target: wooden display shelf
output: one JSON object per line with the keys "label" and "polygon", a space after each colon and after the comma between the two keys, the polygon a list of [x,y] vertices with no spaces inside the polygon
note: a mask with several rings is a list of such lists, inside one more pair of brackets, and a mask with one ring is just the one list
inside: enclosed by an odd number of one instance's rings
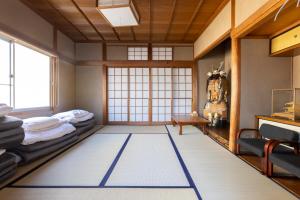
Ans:
{"label": "wooden display shelf", "polygon": [[269,116],[258,115],[257,117],[256,115],[257,121],[257,126],[258,124],[259,119],[270,121],[276,122],[284,124],[296,126],[300,127],[300,120],[290,120],[282,118]]}

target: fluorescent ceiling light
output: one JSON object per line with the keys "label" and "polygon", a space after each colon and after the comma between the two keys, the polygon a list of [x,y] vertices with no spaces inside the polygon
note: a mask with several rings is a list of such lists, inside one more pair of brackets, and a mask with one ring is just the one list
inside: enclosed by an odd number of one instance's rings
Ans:
{"label": "fluorescent ceiling light", "polygon": [[99,0],[97,8],[99,11],[105,18],[113,27],[136,26],[139,24],[139,16],[136,10],[132,1],[130,0]]}

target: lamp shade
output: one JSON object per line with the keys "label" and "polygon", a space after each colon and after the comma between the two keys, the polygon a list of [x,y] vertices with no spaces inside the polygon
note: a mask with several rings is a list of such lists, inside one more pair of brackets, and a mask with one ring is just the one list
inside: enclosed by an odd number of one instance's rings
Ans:
{"label": "lamp shade", "polygon": [[114,27],[135,26],[139,25],[139,16],[132,1],[130,0],[98,0],[97,10],[98,8],[98,10],[110,24]]}

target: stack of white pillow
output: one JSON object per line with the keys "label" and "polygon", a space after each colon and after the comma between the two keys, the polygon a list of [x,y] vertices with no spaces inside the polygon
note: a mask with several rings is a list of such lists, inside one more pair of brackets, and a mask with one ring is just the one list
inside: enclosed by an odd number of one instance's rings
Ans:
{"label": "stack of white pillow", "polygon": [[70,111],[59,113],[55,115],[51,116],[58,119],[59,119],[63,121],[68,122],[73,124],[81,122],[86,121],[93,118],[94,116],[94,114],[84,110],[70,110]]}
{"label": "stack of white pillow", "polygon": [[24,145],[28,145],[33,144],[38,142],[51,140],[62,137],[76,130],[74,126],[59,119],[52,117],[33,117],[35,118],[31,118],[25,119],[23,120],[23,124],[22,126],[25,132],[25,137],[22,143]]}
{"label": "stack of white pillow", "polygon": [[8,104],[0,103],[0,117],[3,117],[11,112],[13,108],[7,105]]}

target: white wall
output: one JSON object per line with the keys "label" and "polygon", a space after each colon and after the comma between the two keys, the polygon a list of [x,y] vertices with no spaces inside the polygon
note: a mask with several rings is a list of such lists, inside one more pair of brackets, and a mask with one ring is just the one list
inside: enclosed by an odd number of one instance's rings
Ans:
{"label": "white wall", "polygon": [[54,47],[53,46],[53,26],[46,21],[37,14],[33,12],[33,11],[18,0],[0,0],[0,23],[2,27],[4,26],[10,29],[15,32],[18,32],[33,40],[38,42],[50,48]]}
{"label": "white wall", "polygon": [[75,43],[69,38],[65,35],[59,31],[57,33],[57,41],[58,39],[57,49],[60,54],[70,59],[75,60]]}
{"label": "white wall", "polygon": [[292,65],[292,59],[289,57],[269,57],[269,39],[243,39],[241,42],[241,111],[240,128],[254,128],[255,124],[255,115],[270,115],[271,111],[272,89],[284,89],[292,87],[292,79],[291,75]]}
{"label": "white wall", "polygon": [[109,46],[108,44],[107,49],[107,60],[128,60],[127,46],[122,45],[114,46]]}
{"label": "white wall", "polygon": [[76,60],[81,61],[98,60],[102,60],[102,52],[103,50],[102,43],[76,43]]}
{"label": "white wall", "polygon": [[254,13],[265,4],[270,0],[235,0],[235,12],[236,10],[235,19],[235,25],[236,27],[246,20]]}
{"label": "white wall", "polygon": [[300,55],[296,56],[294,56],[293,59],[293,87],[296,88],[300,88]]}
{"label": "white wall", "polygon": [[76,107],[79,108],[87,110],[94,113],[95,115],[96,120],[101,124],[103,119],[102,93],[103,79],[102,80],[103,71],[102,66],[76,66]]}
{"label": "white wall", "polygon": [[174,56],[173,54],[173,56],[175,61],[189,61],[193,60],[193,49],[194,51],[193,47],[187,47],[189,46],[185,47],[175,46],[173,49]]}

